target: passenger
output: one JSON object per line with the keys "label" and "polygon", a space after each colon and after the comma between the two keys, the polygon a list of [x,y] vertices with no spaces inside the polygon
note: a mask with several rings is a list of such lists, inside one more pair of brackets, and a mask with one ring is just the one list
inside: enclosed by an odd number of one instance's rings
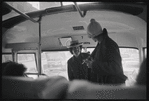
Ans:
{"label": "passenger", "polygon": [[87,68],[86,64],[82,64],[84,59],[88,57],[90,55],[87,53],[81,53],[82,47],[82,43],[79,43],[78,40],[74,40],[76,41],[72,41],[70,42],[70,46],[68,46],[69,49],[71,54],[74,55],[67,61],[68,67],[68,76],[69,80],[79,79],[83,79],[87,80],[88,78],[88,66]]}
{"label": "passenger", "polygon": [[146,99],[147,95],[146,84],[146,66],[146,58],[142,63],[140,67],[140,69],[137,77],[136,80],[137,81],[135,85],[128,87],[124,85],[120,85],[116,86],[112,85],[98,85],[94,83],[92,83],[82,80],[76,80],[72,81],[67,92],[68,92],[66,98],[69,99]]}
{"label": "passenger", "polygon": [[[138,84],[135,86],[128,87],[123,85],[116,86],[106,85],[100,85],[83,80],[79,80],[67,81],[67,79],[61,76],[55,76],[47,78],[30,80],[31,79],[26,78],[8,77],[2,77],[2,98],[5,99],[51,99],[146,99],[146,86],[144,86],[145,83],[146,85],[146,59],[142,64],[140,68],[139,74],[137,80]],[[143,86],[140,86],[141,83],[141,85],[143,84]],[[15,87],[14,85],[15,83]],[[17,90],[16,88],[17,86]]]}
{"label": "passenger", "polygon": [[27,68],[22,64],[20,64],[15,62],[9,61],[2,63],[2,76],[26,76],[25,73],[25,72]]}
{"label": "passenger", "polygon": [[91,80],[92,82],[96,82],[102,84],[121,84],[126,82],[124,81],[128,78],[124,75],[123,71],[120,53],[119,48],[116,42],[113,41],[108,35],[106,28],[102,29],[101,25],[97,22],[96,23],[95,19],[91,19],[90,22],[90,23],[87,28],[87,33],[89,38],[91,38],[96,42],[98,42],[97,46],[96,46],[91,55],[91,60],[88,60],[87,58],[86,63],[88,67],[91,68]]}
{"label": "passenger", "polygon": [[137,82],[135,82],[139,85],[146,85],[146,59],[144,59],[144,60],[140,66],[139,73],[136,79]]}

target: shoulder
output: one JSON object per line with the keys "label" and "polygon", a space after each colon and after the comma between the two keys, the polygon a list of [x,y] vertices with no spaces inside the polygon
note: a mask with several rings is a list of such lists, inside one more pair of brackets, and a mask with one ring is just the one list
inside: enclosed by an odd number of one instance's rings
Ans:
{"label": "shoulder", "polygon": [[66,62],[69,63],[73,60],[73,56]]}
{"label": "shoulder", "polygon": [[112,39],[110,37],[106,37],[106,41],[105,39],[107,45],[111,47],[118,47],[118,44]]}

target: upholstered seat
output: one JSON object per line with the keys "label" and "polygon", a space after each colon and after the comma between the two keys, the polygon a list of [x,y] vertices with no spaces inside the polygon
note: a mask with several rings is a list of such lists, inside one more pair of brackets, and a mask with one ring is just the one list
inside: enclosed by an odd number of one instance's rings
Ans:
{"label": "upholstered seat", "polygon": [[124,86],[117,86],[105,85],[101,85],[90,83],[86,81],[81,80],[67,81],[68,80],[63,77],[60,76],[56,77],[32,79],[24,77],[2,77],[2,98],[5,99],[146,99],[146,87],[144,86],[140,86],[138,85],[130,87]]}
{"label": "upholstered seat", "polygon": [[59,76],[57,77],[53,76],[55,77],[48,78],[44,78],[34,79],[23,77],[2,77],[2,98],[7,99],[51,99],[62,98],[64,95],[68,85],[68,80],[63,77]]}
{"label": "upholstered seat", "polygon": [[72,82],[69,87],[67,95],[67,97],[65,98],[70,99],[146,99],[146,87],[144,86],[138,86],[140,85],[133,86],[127,87],[129,86],[122,85],[118,86],[110,85],[102,85],[94,84],[84,81],[76,80]]}

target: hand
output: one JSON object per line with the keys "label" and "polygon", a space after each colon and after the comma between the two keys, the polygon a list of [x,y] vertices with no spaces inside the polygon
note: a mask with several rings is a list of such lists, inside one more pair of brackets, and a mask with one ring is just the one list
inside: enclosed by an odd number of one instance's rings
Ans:
{"label": "hand", "polygon": [[93,59],[90,57],[86,59],[85,59],[82,64],[87,63],[85,64],[89,67],[87,68],[92,68]]}

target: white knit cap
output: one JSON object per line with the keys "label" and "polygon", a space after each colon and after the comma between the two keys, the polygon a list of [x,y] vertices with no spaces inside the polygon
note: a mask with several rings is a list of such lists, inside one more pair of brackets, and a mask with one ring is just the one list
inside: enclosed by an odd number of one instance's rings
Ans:
{"label": "white knit cap", "polygon": [[95,19],[92,19],[91,18],[90,23],[87,28],[87,32],[89,37],[92,38],[99,35],[100,34],[102,34],[102,29],[101,25],[97,22],[96,23]]}

